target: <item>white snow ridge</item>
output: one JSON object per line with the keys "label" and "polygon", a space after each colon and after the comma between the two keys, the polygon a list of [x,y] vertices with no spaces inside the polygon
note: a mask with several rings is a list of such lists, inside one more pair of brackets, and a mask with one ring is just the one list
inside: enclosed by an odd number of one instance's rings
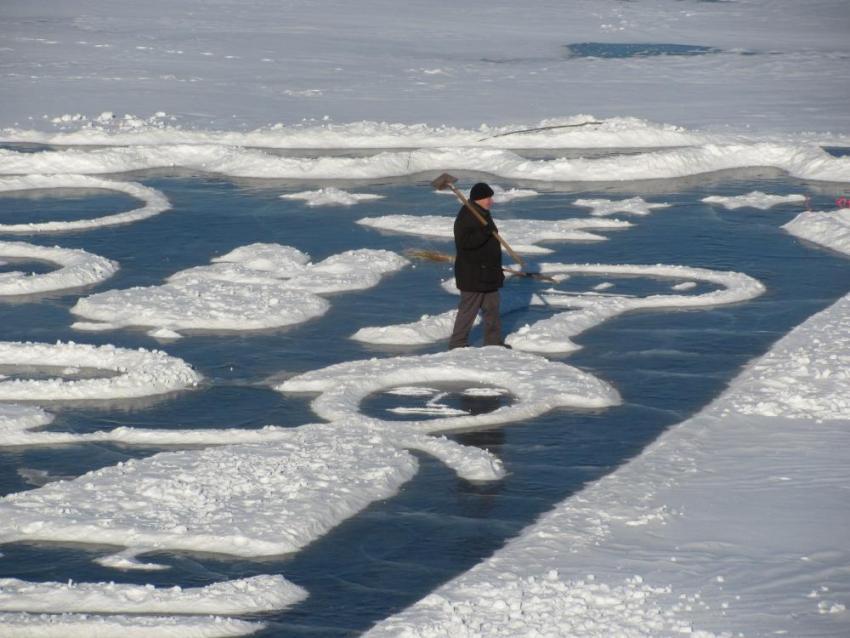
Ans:
{"label": "white snow ridge", "polygon": [[374,194],[350,193],[340,189],[329,187],[313,191],[308,191],[281,195],[280,199],[302,200],[306,202],[308,206],[314,207],[323,206],[351,206],[364,201],[370,201],[383,199],[383,196]]}
{"label": "white snow ridge", "polygon": [[104,371],[112,376],[66,380],[61,378],[39,379],[13,378],[0,380],[0,401],[108,400],[144,397],[178,391],[197,385],[202,377],[183,361],[159,351],[130,350],[107,345],[103,346],[69,343],[44,344],[24,342],[0,342],[0,366],[93,368]]}
{"label": "white snow ridge", "polygon": [[[108,190],[122,192],[146,203],[143,207],[129,211],[91,219],[10,224],[0,224],[0,233],[10,233],[25,234],[65,232],[91,229],[107,226],[130,223],[151,217],[171,208],[169,201],[161,192],[137,183],[115,181],[83,175],[67,174],[52,175],[31,174],[22,176],[0,177],[0,192],[5,192],[65,188]],[[60,169],[59,173],[68,172]]]}
{"label": "white snow ridge", "polygon": [[120,268],[116,262],[87,252],[80,249],[66,249],[58,247],[46,247],[20,242],[8,242],[0,241],[0,257],[9,257],[19,259],[48,261],[60,265],[58,270],[45,274],[27,274],[17,271],[0,273],[0,296],[10,296],[43,293],[91,286],[102,282],[111,277]]}

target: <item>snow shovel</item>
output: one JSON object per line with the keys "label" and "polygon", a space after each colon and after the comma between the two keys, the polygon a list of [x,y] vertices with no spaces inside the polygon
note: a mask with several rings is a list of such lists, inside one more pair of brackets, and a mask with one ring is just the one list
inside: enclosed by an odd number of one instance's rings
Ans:
{"label": "snow shovel", "polygon": [[[453,185],[458,179],[448,173],[444,173],[431,182],[431,186],[436,190],[443,190],[449,188],[467,209],[471,211],[476,218],[482,225],[487,226],[487,222],[479,211],[477,205],[469,201],[462,192]],[[504,271],[517,276],[528,277],[549,281],[555,280],[539,273],[524,272],[525,262],[496,231],[493,235],[500,243],[519,266],[521,270],[503,268]]]}

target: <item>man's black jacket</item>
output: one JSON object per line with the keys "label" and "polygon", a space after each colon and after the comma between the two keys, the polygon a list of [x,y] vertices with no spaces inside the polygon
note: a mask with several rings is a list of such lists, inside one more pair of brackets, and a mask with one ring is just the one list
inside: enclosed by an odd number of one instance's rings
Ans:
{"label": "man's black jacket", "polygon": [[456,249],[456,256],[454,265],[455,281],[459,290],[474,292],[491,292],[503,286],[504,274],[502,270],[502,256],[500,243],[493,234],[497,229],[489,211],[471,202],[470,206],[475,206],[487,222],[485,227],[465,206],[460,209],[454,223],[454,237]]}

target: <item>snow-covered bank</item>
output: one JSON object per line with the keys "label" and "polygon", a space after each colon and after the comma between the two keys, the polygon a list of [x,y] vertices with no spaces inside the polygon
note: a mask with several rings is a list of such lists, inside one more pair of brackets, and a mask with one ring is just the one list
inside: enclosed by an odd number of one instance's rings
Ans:
{"label": "snow-covered bank", "polygon": [[699,414],[671,429],[637,458],[557,506],[492,557],[399,614],[380,623],[366,635],[414,638],[555,635],[651,637],[684,633],[704,637],[741,635],[846,636],[850,627],[848,578],[850,554],[845,532],[850,523],[845,505],[850,443],[850,377],[845,369],[850,347],[850,297],[845,297],[783,337],[765,356],[750,363],[723,394]]}
{"label": "snow-covered bank", "polygon": [[803,212],[790,222],[782,227],[793,235],[810,242],[845,254],[850,254],[850,209],[843,208],[832,211],[811,211]]}
{"label": "snow-covered bank", "polygon": [[86,287],[103,282],[117,272],[119,265],[115,262],[80,249],[65,249],[58,247],[46,247],[20,242],[10,242],[0,241],[0,257],[21,259],[46,261],[59,265],[60,269],[44,274],[28,274],[18,271],[0,273],[0,296],[11,296],[35,294]]}
{"label": "snow-covered bank", "polygon": [[[51,175],[29,174],[10,177],[0,177],[0,192],[9,192],[65,188],[92,190],[106,190],[120,192],[143,201],[145,205],[138,209],[97,218],[68,221],[34,222],[11,224],[0,224],[0,233],[26,234],[67,232],[135,222],[158,214],[171,208],[169,201],[161,192],[137,183],[113,181],[84,175],[64,174]],[[50,171],[57,173],[74,173],[67,170]]]}
{"label": "snow-covered bank", "polygon": [[676,178],[724,170],[752,167],[773,167],[801,179],[850,183],[850,157],[835,157],[814,145],[756,142],[723,145],[713,144],[597,158],[529,160],[509,150],[472,147],[446,147],[408,151],[387,151],[364,157],[287,157],[252,148],[212,145],[170,145],[58,150],[30,153],[0,148],[0,175],[19,175],[39,173],[109,174],[140,170],[183,167],[191,170],[234,177],[312,180],[339,179],[374,179],[455,170],[482,172],[508,179],[536,180],[546,182],[585,181],[622,181]]}

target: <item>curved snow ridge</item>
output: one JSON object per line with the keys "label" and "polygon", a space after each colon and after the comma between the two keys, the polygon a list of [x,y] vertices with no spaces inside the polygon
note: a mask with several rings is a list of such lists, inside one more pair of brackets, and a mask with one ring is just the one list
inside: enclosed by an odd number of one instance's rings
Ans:
{"label": "curved snow ridge", "polygon": [[0,613],[0,638],[69,638],[74,637],[95,638],[119,636],[123,638],[149,638],[154,635],[163,638],[218,638],[250,635],[264,628],[265,624],[215,616],[203,617],[179,616],[124,615],[54,614]]}
{"label": "curved snow ridge", "polygon": [[[62,174],[72,172],[65,167],[60,170],[52,171],[60,174],[50,175],[40,174],[19,175],[12,177],[0,177],[0,192],[9,192],[25,190],[64,188],[99,189],[122,192],[144,202],[144,206],[130,211],[89,219],[11,224],[0,224],[0,233],[24,234],[65,232],[90,229],[134,222],[154,216],[171,208],[171,204],[162,192],[137,183],[115,181],[76,174]],[[17,172],[3,169],[2,173]]]}
{"label": "curved snow ridge", "polygon": [[[500,235],[518,252],[526,254],[550,254],[552,249],[537,245],[541,242],[568,241],[576,242],[605,241],[608,237],[587,231],[594,230],[619,230],[632,227],[632,223],[620,220],[573,218],[553,221],[528,219],[505,219],[498,222]],[[453,231],[454,217],[434,215],[424,215],[420,216],[396,214],[377,217],[367,217],[357,220],[358,224],[384,231],[449,240],[453,240]]]}
{"label": "curved snow ridge", "polygon": [[97,346],[69,342],[52,344],[24,342],[0,342],[0,364],[16,366],[66,366],[72,368],[93,368],[118,374],[113,377],[66,380],[60,378],[46,379],[12,379],[0,380],[0,401],[97,400],[135,398],[169,393],[196,386],[203,378],[182,360],[160,351],[122,349],[111,345]]}
{"label": "curved snow ridge", "polygon": [[629,214],[641,216],[645,216],[650,214],[653,210],[671,207],[669,203],[649,203],[640,197],[633,197],[622,200],[598,199],[579,199],[572,202],[575,206],[591,208],[590,215],[598,217],[611,215],[619,212]]}
{"label": "curved snow ridge", "polygon": [[322,179],[375,179],[449,170],[465,170],[486,173],[508,179],[528,179],[548,182],[571,181],[621,181],[676,178],[717,171],[753,167],[775,167],[797,178],[836,182],[850,182],[850,157],[833,157],[818,146],[768,143],[708,144],[696,147],[659,150],[644,153],[589,159],[528,160],[508,150],[465,147],[447,147],[400,152],[383,152],[367,157],[330,157],[308,158],[284,157],[249,148],[209,145],[185,145],[123,147],[88,150],[75,149],[29,153],[0,149],[0,174],[58,173],[101,174],[160,168],[182,168],[237,177],[317,180]]}
{"label": "curved snow ridge", "polygon": [[0,296],[9,295],[25,295],[79,288],[99,284],[114,275],[119,269],[118,263],[103,257],[93,254],[81,249],[69,249],[57,247],[46,247],[20,242],[10,242],[0,241],[0,257],[6,257],[41,260],[51,262],[61,266],[58,270],[44,274],[28,274],[17,271],[0,273]]}
{"label": "curved snow ridge", "polygon": [[604,408],[619,404],[620,396],[612,386],[571,366],[496,346],[481,348],[465,348],[437,354],[346,362],[296,376],[275,387],[280,392],[317,392],[321,394],[310,404],[316,414],[331,421],[360,417],[383,427],[392,427],[392,423],[384,420],[364,417],[359,410],[360,402],[374,392],[419,383],[470,382],[489,386],[494,385],[509,390],[516,399],[513,404],[485,414],[460,416],[396,423],[396,428],[432,432],[476,428],[529,419],[559,407],[586,408]]}
{"label": "curved snow ridge", "polygon": [[843,208],[832,211],[811,211],[803,212],[782,227],[786,231],[795,236],[813,243],[850,256],[850,209]]}
{"label": "curved snow ridge", "polygon": [[760,191],[753,191],[749,193],[737,196],[709,196],[701,199],[702,202],[716,204],[720,205],[731,210],[747,207],[765,210],[781,204],[796,203],[801,203],[806,201],[806,196],[801,194],[777,195],[768,194]]}
{"label": "curved snow ridge", "polygon": [[567,353],[580,348],[570,339],[585,331],[620,314],[631,311],[670,308],[692,308],[725,305],[747,301],[763,294],[766,289],[759,281],[743,273],[670,265],[656,265],[652,266],[591,264],[579,265],[543,263],[540,270],[547,274],[587,274],[643,276],[647,277],[694,280],[716,284],[722,288],[698,295],[652,295],[644,297],[635,297],[612,295],[559,293],[555,290],[540,293],[548,306],[571,309],[523,327],[506,338],[507,343],[519,350],[544,353]]}
{"label": "curved snow ridge", "polygon": [[368,121],[312,126],[285,126],[281,124],[245,132],[206,130],[191,130],[157,125],[139,126],[139,120],[133,120],[133,127],[122,127],[122,120],[118,120],[117,126],[90,125],[80,130],[67,132],[50,132],[9,128],[0,131],[0,141],[63,145],[133,146],[187,144],[201,145],[208,144],[265,148],[314,149],[377,148],[402,148],[459,145],[497,146],[503,148],[562,148],[686,146],[714,141],[742,140],[740,136],[709,134],[632,117],[619,117],[600,120],[590,115],[578,115],[569,117],[551,118],[535,123],[519,123],[501,126],[483,125],[477,129]]}
{"label": "curved snow ridge", "polygon": [[219,582],[202,587],[184,588],[179,587],[157,588],[151,585],[140,585],[108,583],[50,582],[33,583],[13,578],[0,578],[0,611],[8,612],[53,613],[181,614],[198,615],[242,614],[268,612],[284,609],[307,598],[307,591],[278,575],[260,575],[248,578]]}
{"label": "curved snow ridge", "polygon": [[368,249],[351,250],[331,256],[318,263],[309,263],[309,256],[291,247],[274,244],[253,244],[240,247],[204,266],[195,267],[173,274],[164,285],[105,291],[80,299],[70,311],[90,321],[74,323],[71,327],[82,330],[100,330],[136,326],[154,327],[153,336],[161,336],[164,329],[171,338],[180,336],[177,330],[236,331],[270,329],[299,324],[324,314],[330,308],[330,302],[319,295],[363,290],[377,285],[383,276],[399,270],[410,262],[392,251]]}

